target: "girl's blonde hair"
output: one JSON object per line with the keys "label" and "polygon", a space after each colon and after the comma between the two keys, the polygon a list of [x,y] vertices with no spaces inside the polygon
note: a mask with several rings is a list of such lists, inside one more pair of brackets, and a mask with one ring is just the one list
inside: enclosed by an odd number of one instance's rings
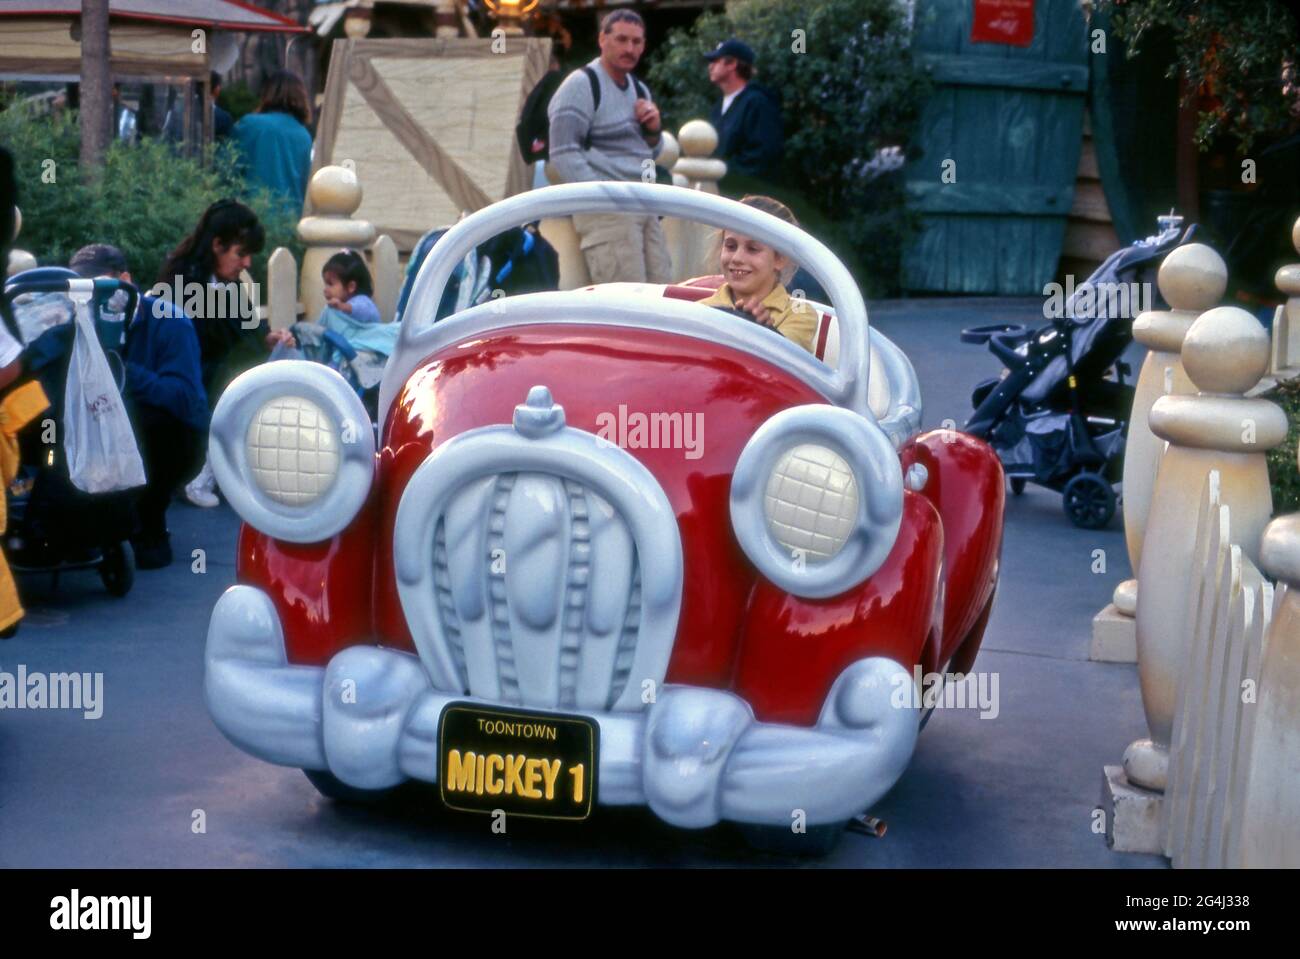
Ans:
{"label": "girl's blonde hair", "polygon": [[[785,204],[774,198],[763,195],[746,195],[738,202],[774,216],[794,226],[800,226],[794,214]],[[712,262],[719,263],[725,231],[718,229],[715,234],[711,250]],[[789,284],[799,266],[787,258],[787,264],[780,272],[780,283]]]}

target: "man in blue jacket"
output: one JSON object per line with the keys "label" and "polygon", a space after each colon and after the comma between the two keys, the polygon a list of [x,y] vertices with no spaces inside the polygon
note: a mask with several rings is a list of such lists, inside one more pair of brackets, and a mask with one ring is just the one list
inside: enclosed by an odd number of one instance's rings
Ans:
{"label": "man in blue jacket", "polygon": [[[137,569],[157,569],[171,564],[172,555],[165,514],[174,489],[202,466],[208,423],[208,404],[201,377],[199,342],[192,323],[183,311],[166,300],[142,295],[138,310],[127,328],[125,352],[126,378],[125,398],[133,420],[147,479],[137,501],[138,530],[132,541]],[[96,243],[76,252],[68,266],[85,278],[110,277],[131,281],[125,257],[116,247]]]}
{"label": "man in blue jacket", "polygon": [[711,110],[710,121],[719,134],[718,156],[727,162],[729,175],[735,174],[774,183],[779,181],[784,145],[783,124],[780,105],[771,93],[752,80],[755,70],[755,55],[753,49],[738,39],[733,38],[724,41],[703,57],[708,63],[709,80],[723,93],[723,99]]}

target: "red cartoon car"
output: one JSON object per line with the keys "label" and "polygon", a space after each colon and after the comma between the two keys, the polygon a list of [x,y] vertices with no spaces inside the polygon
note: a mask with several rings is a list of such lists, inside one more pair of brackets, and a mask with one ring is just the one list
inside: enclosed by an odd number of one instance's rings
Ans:
{"label": "red cartoon car", "polygon": [[[583,820],[597,806],[642,805],[681,828],[741,823],[753,837],[800,836],[824,844],[879,799],[906,769],[920,724],[914,670],[966,672],[980,645],[996,586],[1004,494],[1000,462],[983,442],[949,430],[921,434],[916,376],[900,350],[868,325],[864,301],[844,266],[817,240],[770,215],[716,196],[664,185],[589,183],[543,189],[498,202],[455,225],[422,265],[381,390],[378,440],[359,400],[335,372],[317,364],[279,361],[245,373],[226,391],[212,421],[211,460],[222,489],[242,518],[237,581],[215,605],[206,646],[206,696],[216,724],[235,745],[267,761],[302,768],[327,796],[373,796],[410,778],[436,784],[451,808]],[[433,324],[429,320],[456,263],[495,234],[541,217],[616,210],[674,216],[735,230],[776,248],[807,268],[828,291],[814,356],[769,329],[696,303],[707,288],[617,286],[495,299]]]}

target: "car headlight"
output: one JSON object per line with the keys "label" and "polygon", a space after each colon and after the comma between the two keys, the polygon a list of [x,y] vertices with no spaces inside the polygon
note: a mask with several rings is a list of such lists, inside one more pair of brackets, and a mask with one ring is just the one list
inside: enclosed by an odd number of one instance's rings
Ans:
{"label": "car headlight", "polygon": [[901,523],[903,483],[900,461],[889,440],[877,425],[852,411],[824,405],[808,405],[785,410],[764,423],[743,449],[733,476],[730,505],[733,528],[746,555],[767,579],[796,596],[822,598],[839,594],[864,581],[882,565],[892,548]]}
{"label": "car headlight", "polygon": [[375,438],[369,418],[358,396],[340,375],[323,365],[304,361],[278,361],[248,370],[227,387],[212,417],[209,450],[210,462],[218,484],[236,512],[250,525],[278,539],[302,543],[317,542],[334,536],[350,523],[367,498],[374,475]]}

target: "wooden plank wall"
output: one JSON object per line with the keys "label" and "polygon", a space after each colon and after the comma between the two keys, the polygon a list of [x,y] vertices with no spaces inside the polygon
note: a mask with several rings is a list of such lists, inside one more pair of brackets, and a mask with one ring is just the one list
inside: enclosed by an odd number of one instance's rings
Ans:
{"label": "wooden plank wall", "polygon": [[1091,128],[1091,113],[1086,111],[1084,121],[1084,133],[1078,171],[1076,176],[1074,198],[1068,219],[1058,269],[1058,281],[1063,282],[1065,275],[1074,275],[1076,285],[1092,273],[1102,261],[1119,247],[1120,243],[1103,190]]}
{"label": "wooden plank wall", "polygon": [[362,182],[365,197],[356,215],[395,240],[400,250],[407,253],[426,230],[453,224],[462,212],[473,211],[530,187],[530,171],[519,155],[513,133],[521,104],[546,70],[550,40],[518,38],[503,55],[494,52],[492,39],[396,39],[335,41],[316,144],[315,169],[332,163],[351,164]]}
{"label": "wooden plank wall", "polygon": [[[194,53],[192,47],[191,28],[184,26],[120,23],[115,21],[112,26],[112,68],[115,75],[146,76],[183,75],[189,77],[206,76],[209,70],[207,53]],[[75,22],[72,18],[21,18],[6,20],[0,36],[0,71],[11,73],[47,74],[52,73],[78,73],[80,69],[81,44],[71,33]]]}
{"label": "wooden plank wall", "polygon": [[[1039,0],[1036,9],[1037,28],[1029,48],[971,42],[971,4],[962,0],[924,0],[916,5],[913,47],[919,62],[936,81],[936,88],[922,114],[917,133],[918,157],[907,169],[908,206],[922,214],[920,228],[903,251],[902,286],[908,290],[1036,296],[1055,275],[1076,173],[1081,121],[1088,79],[1083,19],[1076,0]],[[955,178],[943,179],[946,160]]]}

